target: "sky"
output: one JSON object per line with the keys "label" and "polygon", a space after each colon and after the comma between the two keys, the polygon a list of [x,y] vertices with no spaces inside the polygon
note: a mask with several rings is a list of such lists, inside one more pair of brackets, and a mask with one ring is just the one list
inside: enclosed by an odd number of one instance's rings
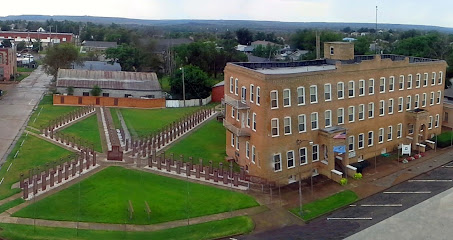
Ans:
{"label": "sky", "polygon": [[126,0],[82,0],[72,1],[50,0],[43,1],[29,0],[21,0],[19,4],[7,4],[0,7],[0,16],[15,15],[71,15],[80,16],[84,15],[110,17],[119,17],[143,19],[197,19],[250,20],[261,20],[295,22],[357,22],[374,23],[376,4],[379,6],[378,21],[384,23],[426,25],[453,27],[453,14],[448,13],[453,7],[453,1],[447,0],[378,0],[257,0]]}

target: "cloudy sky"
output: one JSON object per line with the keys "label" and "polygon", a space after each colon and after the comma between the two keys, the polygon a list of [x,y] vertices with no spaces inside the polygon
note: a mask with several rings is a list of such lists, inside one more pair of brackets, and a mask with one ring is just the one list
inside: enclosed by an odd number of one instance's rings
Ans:
{"label": "cloudy sky", "polygon": [[448,13],[453,7],[453,1],[447,0],[433,0],[429,1],[423,0],[358,0],[126,0],[82,0],[72,1],[50,0],[43,1],[29,0],[22,0],[17,4],[7,4],[0,7],[0,16],[30,14],[55,15],[81,15],[151,19],[206,19],[245,20],[262,20],[300,22],[375,22],[375,5],[379,4],[379,22],[386,23],[431,25],[449,27],[453,27],[453,14]]}

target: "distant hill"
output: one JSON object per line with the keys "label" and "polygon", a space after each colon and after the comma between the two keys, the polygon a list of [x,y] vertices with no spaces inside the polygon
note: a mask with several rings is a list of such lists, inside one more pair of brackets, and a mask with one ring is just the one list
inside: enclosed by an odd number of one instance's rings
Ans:
{"label": "distant hill", "polygon": [[[0,17],[0,20],[17,20],[40,21],[45,21],[51,19],[59,21],[66,20],[78,22],[91,22],[101,24],[110,24],[112,23],[128,25],[143,25],[159,27],[171,31],[179,31],[183,32],[188,31],[224,31],[228,29],[233,30],[244,27],[254,30],[282,32],[291,31],[308,28],[327,29],[338,30],[349,26],[353,29],[364,28],[375,28],[375,23],[342,23],[320,22],[288,22],[266,21],[238,20],[153,20],[134,19],[110,17],[78,16],[71,16],[57,15],[53,16],[45,15],[10,15],[12,16]],[[383,23],[378,25],[379,29],[407,30],[412,29],[427,31],[435,30],[442,32],[453,33],[453,28],[448,28],[435,26],[396,24],[391,24]]]}

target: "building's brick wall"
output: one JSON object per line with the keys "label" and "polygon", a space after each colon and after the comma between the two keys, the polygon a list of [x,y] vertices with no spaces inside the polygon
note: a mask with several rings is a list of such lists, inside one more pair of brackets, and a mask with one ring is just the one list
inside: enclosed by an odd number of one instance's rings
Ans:
{"label": "building's brick wall", "polygon": [[[108,94],[108,97],[119,98],[124,98],[126,94],[127,94],[131,95],[128,97],[133,98],[139,98],[149,96],[155,96],[152,98],[163,98],[163,94],[161,90],[153,91],[148,91],[126,90],[106,89],[102,89],[102,91],[101,95],[104,94]],[[76,96],[81,96],[85,93],[92,94],[90,93],[92,89],[93,88],[74,88],[74,92],[73,95]],[[65,87],[57,87],[57,92],[61,93],[65,93],[67,92],[67,88]]]}
{"label": "building's brick wall", "polygon": [[[150,109],[151,108],[165,108],[165,98],[153,99],[147,99],[125,98],[102,97],[90,96],[71,96],[57,95],[53,95],[53,105],[62,105],[81,106],[90,105],[110,107],[138,108]],[[117,104],[114,103],[117,101]]]}
{"label": "building's brick wall", "polygon": [[224,86],[216,86],[218,87],[213,87],[212,90],[212,102],[221,102],[221,100],[224,96]]}
{"label": "building's brick wall", "polygon": [[10,76],[16,74],[17,70],[17,61],[16,52],[14,48],[0,48],[0,66],[3,70],[3,77],[0,76],[0,81],[11,81]]}
{"label": "building's brick wall", "polygon": [[[354,45],[353,43],[345,42],[328,42],[324,43],[324,58],[329,59],[343,60],[347,60],[354,59]],[[331,54],[331,48],[333,48],[333,54]]]}
{"label": "building's brick wall", "polygon": [[443,113],[442,122],[442,126],[449,128],[453,130],[453,103],[446,101],[444,101]]}

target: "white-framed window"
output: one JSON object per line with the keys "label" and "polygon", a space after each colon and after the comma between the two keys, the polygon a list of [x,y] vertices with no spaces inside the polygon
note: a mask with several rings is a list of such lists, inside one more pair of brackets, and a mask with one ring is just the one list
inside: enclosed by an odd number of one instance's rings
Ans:
{"label": "white-framed window", "polygon": [[358,149],[363,149],[364,147],[364,134],[362,133],[361,132],[358,136]]}
{"label": "white-framed window", "polygon": [[337,85],[337,98],[340,99],[344,99],[344,83],[342,82],[338,82]]}
{"label": "white-framed window", "polygon": [[246,102],[247,90],[245,86],[244,85],[241,89],[241,100],[244,104]]}
{"label": "white-framed window", "polygon": [[248,128],[250,128],[251,122],[250,111],[247,111],[247,123],[246,124]]}
{"label": "white-framed window", "polygon": [[237,77],[235,80],[235,95],[238,96],[239,92],[239,88],[238,79]]}
{"label": "white-framed window", "polygon": [[317,91],[317,87],[316,85],[312,85],[311,87],[310,85],[310,103],[317,103],[318,101]]}
{"label": "white-framed window", "polygon": [[235,109],[232,105],[231,107],[231,117],[234,119],[236,116]]}
{"label": "white-framed window", "polygon": [[408,135],[412,135],[414,132],[414,125],[413,124],[409,124],[408,127]]}
{"label": "white-framed window", "polygon": [[430,105],[434,105],[434,102],[435,94],[436,93],[432,92],[430,94]]}
{"label": "white-framed window", "polygon": [[421,84],[421,75],[422,74],[418,73],[416,75],[416,80],[415,84],[416,82],[415,86],[416,88],[420,88]]}
{"label": "white-framed window", "polygon": [[282,171],[281,160],[281,153],[276,153],[278,154],[274,154],[273,158],[274,170],[275,172]]}
{"label": "white-framed window", "polygon": [[330,48],[330,55],[334,55],[334,48],[332,45]]}
{"label": "white-framed window", "polygon": [[380,93],[385,93],[385,87],[386,87],[385,85],[386,79],[385,77],[381,77],[380,80],[380,85],[379,89]]}
{"label": "white-framed window", "polygon": [[312,162],[320,161],[319,160],[319,146],[318,144],[314,144],[312,147]]}
{"label": "white-framed window", "polygon": [[311,130],[317,130],[318,128],[318,113],[316,112],[312,113],[311,114]]}
{"label": "white-framed window", "polygon": [[337,119],[338,125],[340,125],[344,124],[344,108],[338,108],[337,113]]}
{"label": "white-framed window", "polygon": [[394,104],[394,100],[392,97],[390,100],[389,98],[388,109],[388,114],[393,114]]}
{"label": "white-framed window", "polygon": [[384,116],[385,114],[385,102],[384,100],[380,100],[379,103],[379,116]]}
{"label": "white-framed window", "polygon": [[418,109],[420,105],[419,106],[420,98],[419,94],[416,94],[414,100],[414,109]]}
{"label": "white-framed window", "polygon": [[256,132],[257,126],[257,124],[256,119],[257,121],[256,117],[256,113],[253,113],[252,116],[252,121],[253,125],[252,126],[252,130]]}
{"label": "white-framed window", "polygon": [[324,115],[325,123],[325,127],[328,128],[326,127],[331,127],[332,125],[332,114],[331,110],[326,110],[324,114],[325,116]]}
{"label": "white-framed window", "polygon": [[432,129],[433,127],[433,116],[429,116],[429,118],[428,129]]}
{"label": "white-framed window", "polygon": [[276,137],[279,136],[279,120],[278,118],[275,118],[271,119],[271,129],[272,137]]}
{"label": "white-framed window", "polygon": [[283,92],[283,107],[290,107],[291,105],[291,96],[290,89],[284,89]]}
{"label": "white-framed window", "polygon": [[399,80],[399,90],[404,90],[404,75],[400,75]]}
{"label": "white-framed window", "polygon": [[388,133],[387,140],[387,141],[391,141],[392,139],[393,130],[393,126],[388,126],[388,130],[387,135]]}
{"label": "white-framed window", "polygon": [[255,97],[254,98],[255,91],[254,86],[252,83],[250,86],[250,102],[252,102],[253,104]]}
{"label": "white-framed window", "polygon": [[438,91],[437,94],[437,99],[436,104],[441,104],[441,96],[442,92],[440,91]]}
{"label": "white-framed window", "polygon": [[398,100],[398,112],[402,112],[403,110],[403,103],[404,105],[403,101],[403,97],[399,97]]}
{"label": "white-framed window", "polygon": [[261,87],[257,86],[256,91],[256,104],[259,105],[260,105],[260,88]]}
{"label": "white-framed window", "polygon": [[298,117],[298,127],[299,133],[304,132],[306,132],[306,118],[305,114],[300,114]]}
{"label": "white-framed window", "polygon": [[353,98],[355,95],[355,82],[353,81],[349,81],[348,84],[348,96],[349,98]]}
{"label": "white-framed window", "polygon": [[246,141],[246,158],[249,159],[250,157],[250,148],[249,141]]}
{"label": "white-framed window", "polygon": [[369,131],[368,134],[368,147],[373,146],[374,138],[374,133],[373,131]]}
{"label": "white-framed window", "polygon": [[435,123],[435,128],[438,128],[439,126],[440,115],[438,114],[436,114]]}
{"label": "white-framed window", "polygon": [[390,76],[389,79],[389,92],[393,92],[394,90],[395,82],[395,78],[394,76]]}
{"label": "white-framed window", "polygon": [[368,118],[374,118],[374,102],[370,102],[368,105]]}
{"label": "white-framed window", "polygon": [[431,84],[432,86],[436,85],[436,72],[432,72],[432,77]]}
{"label": "white-framed window", "polygon": [[358,117],[359,121],[364,120],[365,118],[364,111],[365,113],[365,106],[364,104],[360,104],[358,107]]}
{"label": "white-framed window", "polygon": [[443,73],[441,70],[439,73],[438,81],[438,85],[442,85],[443,81]]}
{"label": "white-framed window", "polygon": [[271,109],[277,109],[278,107],[278,92],[277,90],[273,90],[270,92],[271,104]]}
{"label": "white-framed window", "polygon": [[297,90],[297,96],[298,102],[298,106],[303,105],[305,105],[305,88],[303,87],[298,87]]}
{"label": "white-framed window", "polygon": [[359,96],[365,96],[365,80],[359,80]]}
{"label": "white-framed window", "polygon": [[285,117],[284,120],[284,135],[290,135],[292,133],[291,126],[291,117]]}
{"label": "white-framed window", "polygon": [[350,135],[348,138],[348,148],[349,152],[350,152],[354,151],[355,147],[354,144],[355,146],[354,142],[355,140],[353,135]]}
{"label": "white-framed window", "polygon": [[379,128],[378,143],[383,143],[384,139],[384,128]]}
{"label": "white-framed window", "polygon": [[409,74],[407,80],[407,89],[412,89],[412,84],[413,78],[412,74]]}
{"label": "white-framed window", "polygon": [[299,155],[300,165],[304,165],[308,163],[307,158],[307,148],[305,147],[301,147],[303,148],[299,148]]}
{"label": "white-framed window", "polygon": [[411,107],[412,99],[410,95],[408,96],[407,97],[406,106],[406,110],[411,110]]}
{"label": "white-framed window", "polygon": [[256,161],[256,149],[254,145],[252,145],[252,160],[251,158],[252,163],[255,163]]}
{"label": "white-framed window", "polygon": [[428,77],[429,79],[428,73],[424,73],[423,86],[424,87],[426,87],[428,84]]}
{"label": "white-framed window", "polygon": [[239,150],[239,138],[240,137],[236,136],[236,150],[240,151]]}
{"label": "white-framed window", "polygon": [[236,112],[236,120],[239,121],[240,117],[240,112],[238,109]]}
{"label": "white-framed window", "polygon": [[331,101],[331,84],[325,84],[324,87],[324,97],[325,101]]}
{"label": "white-framed window", "polygon": [[423,93],[422,97],[423,95],[422,100],[422,107],[426,107],[427,98],[427,94],[425,93]]}
{"label": "white-framed window", "polygon": [[287,167],[288,169],[293,168],[295,167],[294,156],[294,152],[295,151],[291,150],[287,152]]}
{"label": "white-framed window", "polygon": [[350,122],[354,122],[355,120],[355,106],[349,106],[348,109],[348,121]]}
{"label": "white-framed window", "polygon": [[373,95],[374,93],[374,79],[369,79],[368,82],[368,95]]}
{"label": "white-framed window", "polygon": [[230,93],[233,93],[234,89],[234,78],[232,77],[230,77]]}
{"label": "white-framed window", "polygon": [[235,147],[235,137],[233,133],[231,133],[231,146],[234,147]]}
{"label": "white-framed window", "polygon": [[399,140],[402,136],[402,123],[399,123],[397,126],[397,137]]}

